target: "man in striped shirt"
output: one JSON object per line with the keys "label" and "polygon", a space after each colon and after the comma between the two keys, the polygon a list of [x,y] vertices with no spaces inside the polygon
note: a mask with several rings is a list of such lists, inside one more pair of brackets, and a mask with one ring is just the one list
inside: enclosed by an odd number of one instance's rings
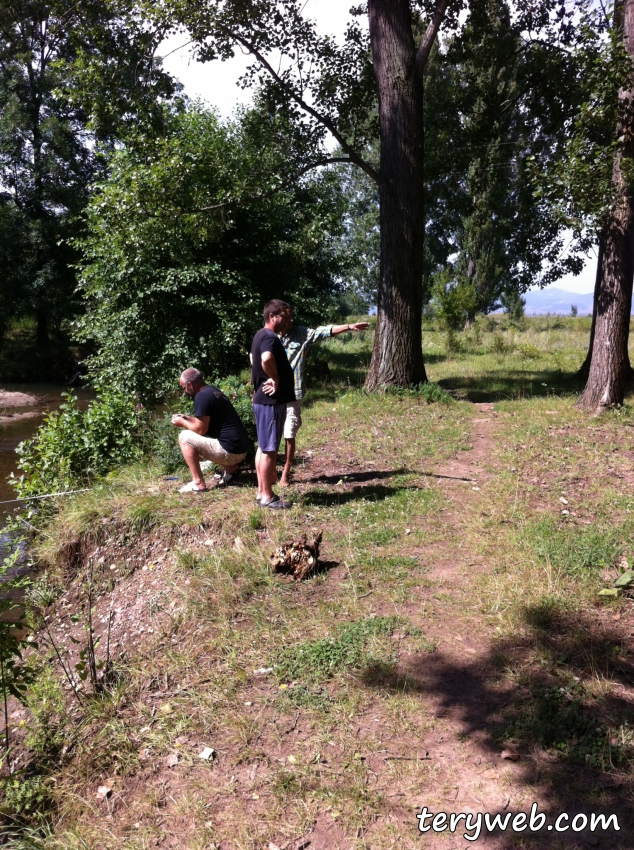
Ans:
{"label": "man in striped shirt", "polygon": [[282,486],[289,486],[291,467],[294,458],[297,433],[302,424],[301,413],[302,399],[305,393],[305,360],[308,347],[318,341],[350,331],[358,332],[369,328],[369,322],[360,322],[343,325],[326,325],[313,329],[303,326],[293,326],[293,308],[287,307],[285,315],[286,319],[279,331],[288,359],[293,370],[296,402],[287,403],[286,418],[283,435],[285,439],[285,464],[280,484]]}

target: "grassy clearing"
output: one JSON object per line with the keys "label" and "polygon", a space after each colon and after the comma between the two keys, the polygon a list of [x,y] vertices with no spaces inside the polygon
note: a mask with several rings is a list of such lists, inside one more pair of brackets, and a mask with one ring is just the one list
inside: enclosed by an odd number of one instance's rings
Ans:
{"label": "grassy clearing", "polygon": [[[490,332],[485,320],[478,349],[439,353],[447,339],[429,330],[429,375],[460,394],[498,400],[495,411],[483,414],[462,400],[429,404],[419,393],[366,396],[357,384],[369,354],[369,338],[336,339],[319,348],[336,380],[311,389],[299,441],[293,510],[279,517],[256,508],[252,483],[185,499],[152,468],[138,467],[112,476],[100,490],[67,505],[37,540],[38,554],[48,573],[32,593],[32,617],[50,617],[51,631],[72,656],[82,626],[69,618],[82,604],[80,577],[91,562],[99,592],[94,614],[102,633],[111,609],[113,674],[108,694],[76,704],[43,644],[36,655],[41,670],[24,716],[12,719],[20,758],[29,764],[25,791],[5,798],[27,830],[40,831],[45,848],[260,847],[282,846],[310,833],[328,847],[421,847],[413,809],[496,811],[508,797],[512,809],[528,809],[535,798],[549,812],[599,807],[628,816],[632,758],[630,634],[634,627],[629,599],[599,604],[596,591],[615,579],[620,557],[634,557],[631,486],[634,419],[629,408],[592,420],[575,413],[566,376],[583,357],[583,320],[527,320],[526,331],[498,328],[507,320],[494,318]],[[281,542],[323,528],[323,572],[299,585],[271,574],[267,557]],[[559,349],[565,394],[537,386]],[[455,480],[463,458],[472,462],[479,489]],[[500,360],[494,334],[518,337]],[[518,763],[499,760],[504,747],[523,753]],[[105,801],[94,796],[104,782],[113,790]],[[215,748],[212,760],[198,758],[204,747]]]}

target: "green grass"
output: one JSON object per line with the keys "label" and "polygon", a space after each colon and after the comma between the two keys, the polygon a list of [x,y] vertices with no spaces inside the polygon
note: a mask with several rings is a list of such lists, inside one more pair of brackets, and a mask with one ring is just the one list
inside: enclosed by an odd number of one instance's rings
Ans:
{"label": "green grass", "polygon": [[[275,668],[276,676],[282,681],[299,680],[318,683],[327,680],[337,673],[350,668],[359,668],[377,659],[374,654],[373,639],[389,637],[398,624],[398,618],[375,617],[356,621],[340,625],[333,635],[319,640],[301,643],[296,646],[287,647],[277,658]],[[381,645],[380,655],[385,652],[384,645]]]}
{"label": "green grass", "polygon": [[[314,350],[329,362],[333,381],[310,387],[298,443],[298,482],[289,491],[295,507],[279,515],[255,508],[251,483],[185,499],[153,468],[142,465],[115,473],[94,492],[66,502],[35,543],[47,576],[32,594],[34,610],[73,590],[88,556],[98,548],[106,560],[95,568],[100,590],[95,616],[104,616],[111,598],[125,610],[129,638],[141,620],[146,630],[115,657],[117,677],[110,694],[71,711],[51,653],[40,648],[41,674],[31,691],[28,735],[32,776],[40,777],[50,795],[48,847],[146,848],[177,831],[183,847],[264,847],[294,841],[320,824],[340,830],[353,850],[421,847],[415,828],[393,814],[423,802],[456,812],[476,798],[486,808],[510,797],[519,811],[533,792],[553,810],[618,809],[634,781],[627,656],[631,628],[628,598],[603,606],[596,591],[616,575],[619,556],[634,556],[631,483],[634,414],[630,405],[595,420],[575,412],[573,374],[584,357],[589,327],[587,319],[530,318],[518,329],[504,317],[490,317],[448,344],[446,332],[427,322],[423,333],[431,389],[368,395],[361,388],[372,342],[370,333],[332,339]],[[324,571],[303,583],[272,575],[268,556],[278,545],[322,529]],[[480,490],[434,477],[479,442],[472,434],[490,417],[492,441],[472,473],[482,478]],[[112,819],[94,800],[95,787],[106,778],[114,783]],[[523,753],[513,772],[498,758],[502,748],[515,744]],[[481,414],[468,400],[495,401],[495,414]],[[204,745],[218,751],[210,764],[197,757]],[[111,588],[129,587],[127,601],[111,595]],[[175,753],[179,764],[168,770],[164,760]],[[24,831],[40,827],[25,817]]]}

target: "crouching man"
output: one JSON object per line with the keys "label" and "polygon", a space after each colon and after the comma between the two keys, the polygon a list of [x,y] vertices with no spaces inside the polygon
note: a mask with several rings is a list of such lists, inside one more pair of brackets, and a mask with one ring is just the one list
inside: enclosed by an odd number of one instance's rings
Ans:
{"label": "crouching man", "polygon": [[184,458],[192,474],[192,481],[180,489],[180,493],[193,492],[207,492],[207,487],[200,466],[200,459],[209,460],[223,468],[224,472],[220,479],[221,484],[229,484],[240,463],[245,457],[250,445],[248,434],[235,409],[228,398],[218,389],[205,383],[198,369],[188,368],[180,376],[180,387],[194,402],[194,416],[179,414],[172,415],[172,424],[183,429],[179,436],[179,444]]}

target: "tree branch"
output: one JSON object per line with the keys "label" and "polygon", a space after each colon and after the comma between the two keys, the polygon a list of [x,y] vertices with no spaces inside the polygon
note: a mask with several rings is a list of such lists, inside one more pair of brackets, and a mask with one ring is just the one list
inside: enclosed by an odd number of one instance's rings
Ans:
{"label": "tree branch", "polygon": [[[339,132],[332,120],[309,105],[275,70],[259,50],[251,43],[222,24],[218,24],[219,28],[231,38],[240,44],[252,55],[277,83],[297,104],[330,132],[348,156],[350,162],[360,168],[374,181],[378,184],[382,181],[380,176],[374,168],[355,152]],[[446,6],[447,0],[441,0]]]}
{"label": "tree branch", "polygon": [[265,192],[259,194],[237,198],[193,211],[195,213],[211,212],[217,210],[222,209],[239,202],[264,200],[270,197],[276,193],[292,185],[302,176],[312,169],[329,164],[340,163],[354,164],[350,158],[338,157],[332,157],[312,163],[301,168],[285,181]]}
{"label": "tree branch", "polygon": [[431,20],[429,24],[416,54],[414,69],[415,77],[421,75],[426,65],[434,42],[441,24],[445,15],[449,0],[437,0],[436,6]]}

